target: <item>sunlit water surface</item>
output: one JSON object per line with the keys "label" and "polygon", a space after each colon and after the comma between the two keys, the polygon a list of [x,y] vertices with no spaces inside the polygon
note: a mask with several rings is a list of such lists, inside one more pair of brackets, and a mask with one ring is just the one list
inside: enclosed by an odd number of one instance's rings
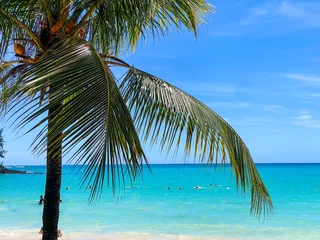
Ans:
{"label": "sunlit water surface", "polygon": [[[140,177],[130,189],[129,181],[125,192],[122,188],[113,195],[111,187],[105,186],[100,200],[89,204],[88,200],[90,189],[86,191],[79,186],[81,174],[75,175],[78,169],[72,170],[72,166],[64,166],[61,196],[62,199],[59,228],[66,232],[77,232],[101,234],[139,234],[192,236],[198,238],[205,237],[247,239],[306,239],[315,240],[320,238],[320,164],[258,164],[258,169],[272,197],[274,205],[274,212],[265,219],[261,216],[260,220],[250,214],[250,190],[245,195],[236,190],[235,179],[231,175],[228,167],[219,173],[219,169],[209,168],[203,165],[176,165],[152,165],[152,174],[145,168],[143,172],[143,182]],[[41,228],[42,205],[38,204],[39,196],[44,194],[45,174],[29,174],[27,175],[0,175],[0,231],[12,231],[37,229]],[[45,166],[17,166],[20,170],[45,173]]]}

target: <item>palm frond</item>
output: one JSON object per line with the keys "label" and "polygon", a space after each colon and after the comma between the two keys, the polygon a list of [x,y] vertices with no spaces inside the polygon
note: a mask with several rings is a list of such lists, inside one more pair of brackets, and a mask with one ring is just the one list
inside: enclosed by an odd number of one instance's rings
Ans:
{"label": "palm frond", "polygon": [[[204,1],[200,0],[192,0],[188,1],[182,0],[147,0],[143,1],[123,0],[113,0],[109,1],[93,1],[91,5],[97,8],[89,19],[89,24],[88,28],[89,34],[89,39],[97,49],[103,52],[110,53],[116,53],[123,50],[126,51],[130,46],[133,51],[142,37],[145,38],[149,33],[154,37],[160,35],[165,35],[168,30],[175,29],[179,29],[185,27],[196,34],[198,25],[205,22],[205,15],[214,11],[213,7]],[[93,5],[99,3],[99,6]]]}
{"label": "palm frond", "polygon": [[[15,127],[19,129],[37,121],[29,131],[37,129],[39,133],[33,144],[33,150],[37,155],[47,150],[47,139],[56,139],[48,149],[53,149],[58,146],[60,141],[63,140],[63,151],[65,155],[71,151],[72,155],[71,162],[87,165],[82,180],[92,182],[93,187],[90,197],[91,201],[100,194],[102,189],[106,170],[115,187],[116,181],[120,182],[125,169],[130,177],[134,177],[141,164],[147,162],[132,120],[112,74],[99,55],[89,43],[75,38],[70,40],[65,40],[54,47],[52,51],[43,55],[38,63],[28,66],[24,73],[7,91],[8,98],[12,100],[8,110],[15,119]],[[58,108],[52,116],[47,116],[48,109]],[[54,119],[54,125],[49,129],[47,123],[48,119]],[[37,105],[41,99],[41,106]]]}
{"label": "palm frond", "polygon": [[200,162],[213,163],[218,163],[219,157],[224,165],[229,160],[231,168],[235,174],[237,186],[241,185],[241,189],[245,192],[248,187],[251,186],[251,212],[260,216],[261,212],[268,213],[272,208],[272,203],[268,192],[255,166],[247,147],[235,130],[223,119],[216,113],[201,102],[188,94],[166,82],[156,77],[135,68],[131,68],[128,72],[120,86],[121,91],[127,103],[129,109],[132,113],[139,133],[152,144],[160,144],[161,148],[170,151],[175,145],[177,150],[180,145],[184,146],[185,157],[187,157],[193,152],[195,157],[199,158]]}
{"label": "palm frond", "polygon": [[[66,24],[72,20],[76,25],[72,32],[74,37],[77,35],[80,28],[85,28],[86,37],[96,49],[103,52],[112,53],[116,53],[130,49],[134,50],[141,39],[145,39],[149,33],[154,37],[161,35],[165,35],[170,29],[179,29],[185,27],[196,34],[198,26],[205,22],[206,14],[214,11],[213,7],[209,4],[202,0],[191,0],[187,1],[181,0],[146,0],[142,1],[124,0],[97,0],[93,1],[85,0],[76,0],[72,1],[68,0],[59,1],[17,0],[10,1],[0,0],[0,20],[2,23],[0,29],[0,57],[4,56],[12,39],[26,39],[31,38],[40,49],[44,48],[51,27],[56,21],[61,20]],[[32,47],[30,43],[26,42],[28,48]]]}
{"label": "palm frond", "polygon": [[0,109],[1,115],[5,115],[6,113],[7,107],[7,103],[10,102],[12,96],[8,93],[8,89],[15,85],[15,78],[22,75],[26,66],[25,61],[23,60],[14,60],[16,61],[7,62],[3,62],[0,66],[0,84],[1,88],[0,101],[1,102]]}

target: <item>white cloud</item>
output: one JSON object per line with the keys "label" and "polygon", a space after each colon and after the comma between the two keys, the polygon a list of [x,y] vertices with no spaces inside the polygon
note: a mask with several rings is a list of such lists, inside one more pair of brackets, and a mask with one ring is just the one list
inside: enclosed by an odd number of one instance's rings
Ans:
{"label": "white cloud", "polygon": [[278,9],[276,9],[276,14],[281,15],[288,17],[299,18],[303,18],[307,17],[308,13],[308,12],[291,4],[287,1],[282,1]]}
{"label": "white cloud", "polygon": [[320,118],[314,119],[312,115],[308,112],[307,111],[305,112],[301,112],[300,116],[292,118],[294,119],[293,124],[296,125],[305,127],[310,128],[320,128]]}
{"label": "white cloud", "polygon": [[288,122],[287,121],[279,120],[276,119],[276,120],[264,117],[258,117],[254,118],[247,118],[247,122],[248,121],[252,123],[264,123],[279,124],[288,124]]}
{"label": "white cloud", "polygon": [[307,121],[303,120],[305,121],[297,121],[293,122],[294,125],[303,126],[303,127],[312,128],[320,128],[320,121],[309,120]]}
{"label": "white cloud", "polygon": [[310,93],[309,96],[314,97],[320,97],[320,93]]}
{"label": "white cloud", "polygon": [[235,93],[239,90],[236,87],[231,84],[223,83],[217,83],[213,84],[207,83],[200,83],[188,89],[188,91],[198,94],[202,95],[202,94],[206,95],[206,93],[217,93],[230,94]]}
{"label": "white cloud", "polygon": [[307,84],[312,85],[320,85],[320,77],[309,76],[300,74],[285,74],[282,76],[288,77],[286,78],[302,81]]}
{"label": "white cloud", "polygon": [[238,2],[236,1],[231,1],[233,2],[229,5],[227,6],[235,8],[238,7],[242,7],[245,3],[245,1],[243,0],[239,1]]}
{"label": "white cloud", "polygon": [[301,115],[297,117],[292,118],[294,119],[299,120],[309,120],[313,117],[310,115]]}
{"label": "white cloud", "polygon": [[[212,82],[202,82],[191,86],[190,85],[186,86],[180,85],[179,87],[187,92],[197,96],[208,96],[225,95],[240,94],[261,95],[266,95],[270,96],[271,95],[278,94],[277,92],[273,90],[268,91],[264,89],[259,89],[251,87],[252,88],[240,87],[237,84],[216,82],[217,83],[212,84]],[[282,91],[281,94],[283,94]]]}
{"label": "white cloud", "polygon": [[225,107],[238,108],[247,108],[252,106],[252,104],[251,103],[243,102],[212,102],[214,103],[210,103],[209,105]]}
{"label": "white cloud", "polygon": [[285,111],[289,110],[288,109],[282,106],[278,105],[263,105],[262,107],[267,111],[281,112]]}
{"label": "white cloud", "polygon": [[295,26],[320,27],[320,15],[318,11],[314,8],[313,4],[309,4],[305,2],[302,4],[299,2],[286,1],[269,1],[262,5],[249,9],[249,13],[247,17],[241,21],[241,25],[249,25],[262,23],[269,22],[278,22],[282,24],[285,21],[294,21]]}
{"label": "white cloud", "polygon": [[266,9],[254,9],[252,13],[253,15],[260,16],[266,15],[267,13]]}
{"label": "white cloud", "polygon": [[[227,22],[220,26],[213,29],[212,35],[222,37],[250,35],[252,34],[261,36],[262,35],[281,35],[301,29],[310,28],[316,28],[320,27],[320,1],[306,1],[272,0],[268,1],[264,1],[265,3],[256,5],[246,10],[243,5],[238,7],[239,14],[237,14],[235,18],[234,16]],[[255,2],[261,2],[260,0]]]}
{"label": "white cloud", "polygon": [[280,112],[288,111],[288,109],[282,106],[278,105],[271,105],[273,104],[268,105],[264,105],[256,104],[245,102],[212,102],[208,104],[212,106],[235,108],[241,108],[256,107],[261,108],[267,111]]}

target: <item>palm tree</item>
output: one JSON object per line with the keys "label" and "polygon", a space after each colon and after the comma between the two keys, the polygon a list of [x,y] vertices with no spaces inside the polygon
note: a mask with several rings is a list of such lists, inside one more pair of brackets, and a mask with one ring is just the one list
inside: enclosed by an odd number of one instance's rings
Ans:
{"label": "palm tree", "polygon": [[[0,129],[0,158],[4,158],[5,156],[6,151],[4,149],[4,139],[2,133],[3,133],[3,129]],[[0,173],[2,173],[6,171],[6,167],[3,164],[3,160],[0,164]]]}
{"label": "palm tree", "polygon": [[[65,154],[72,153],[71,162],[86,165],[82,181],[87,181],[93,185],[89,201],[97,198],[102,191],[105,177],[114,187],[127,173],[131,180],[140,172],[144,163],[149,167],[148,162],[141,146],[139,137],[153,144],[160,145],[164,151],[177,150],[182,144],[186,157],[192,154],[203,163],[217,163],[220,159],[223,164],[229,161],[237,183],[244,192],[251,186],[251,213],[258,215],[272,210],[272,201],[259,175],[246,145],[232,127],[216,113],[202,103],[183,91],[156,77],[132,66],[119,58],[119,54],[135,48],[141,39],[165,35],[171,29],[179,29],[183,27],[197,34],[197,27],[204,22],[207,14],[213,11],[213,7],[202,0],[52,0],[0,0],[0,36],[1,112],[15,118],[14,127],[19,130],[28,126],[27,133],[31,131],[39,131],[32,144],[32,150],[37,156],[46,153],[47,171],[45,193],[46,200],[43,211],[43,239],[57,239],[62,163],[62,158]],[[125,68],[127,72],[118,84],[112,71],[113,67]],[[15,58],[9,51],[14,47]]]}
{"label": "palm tree", "polygon": [[[4,139],[2,133],[3,133],[3,129],[0,129],[0,158],[4,158],[5,156],[6,151],[4,149]],[[3,168],[4,167],[3,165],[3,161],[0,165],[0,170],[2,165]]]}

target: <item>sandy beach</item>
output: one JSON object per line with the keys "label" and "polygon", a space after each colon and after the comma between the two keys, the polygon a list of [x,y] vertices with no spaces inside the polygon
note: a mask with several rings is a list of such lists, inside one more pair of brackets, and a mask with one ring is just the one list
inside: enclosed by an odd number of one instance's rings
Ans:
{"label": "sandy beach", "polygon": [[[237,240],[234,238],[225,238],[203,237],[195,237],[182,235],[178,235],[156,234],[155,235],[144,233],[122,233],[104,234],[86,233],[73,232],[69,233],[62,234],[64,235],[58,239],[63,240],[107,240],[105,239],[112,240],[123,240],[121,239],[130,240],[187,240]],[[0,230],[0,239],[3,240],[27,239],[28,240],[41,240],[41,235],[36,232],[39,231],[35,229],[25,230],[17,230],[11,231],[6,231]]]}

